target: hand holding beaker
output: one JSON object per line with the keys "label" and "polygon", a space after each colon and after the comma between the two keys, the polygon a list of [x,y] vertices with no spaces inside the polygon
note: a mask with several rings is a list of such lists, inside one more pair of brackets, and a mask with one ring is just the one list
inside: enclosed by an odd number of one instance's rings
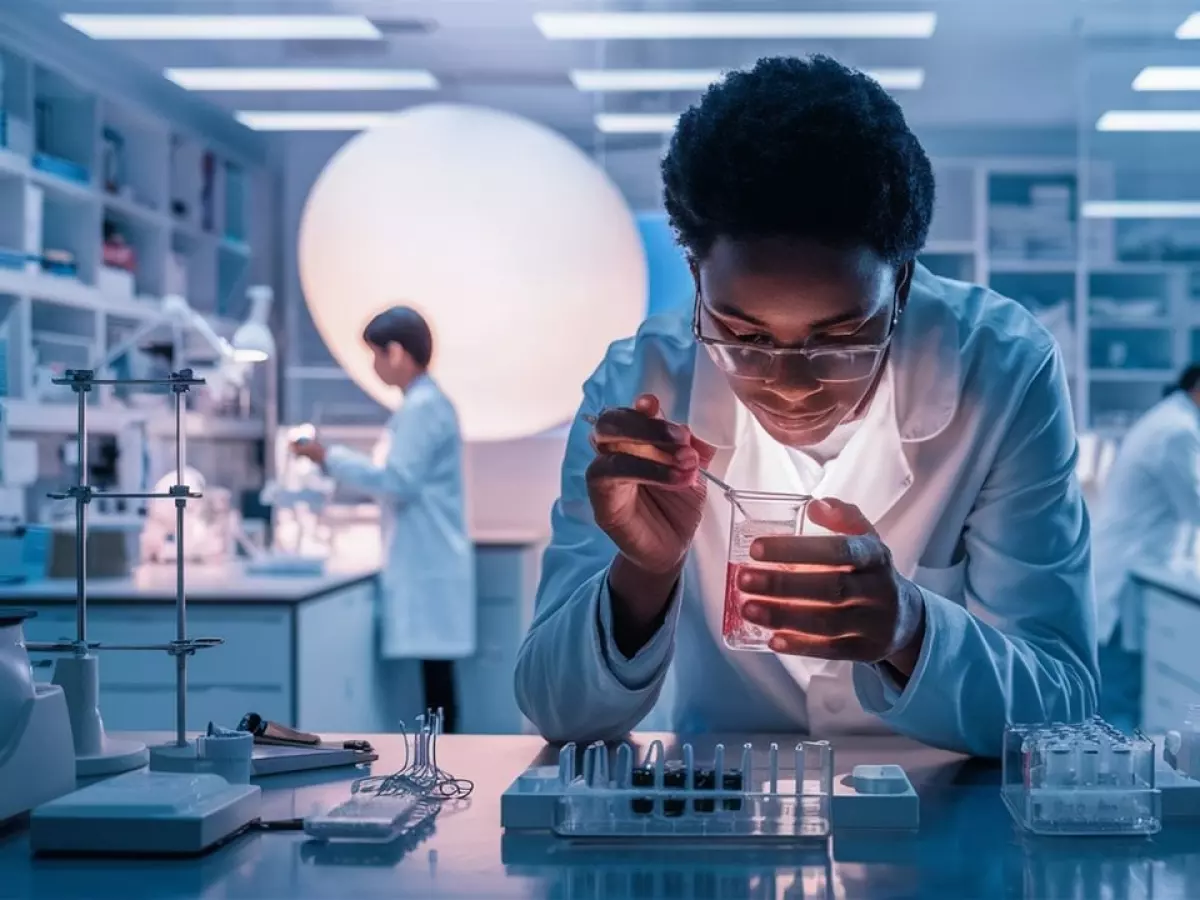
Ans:
{"label": "hand holding beaker", "polygon": [[750,547],[750,562],[738,567],[737,588],[743,597],[742,616],[749,623],[772,632],[767,647],[774,652],[828,659],[872,662],[887,661],[905,676],[913,673],[924,636],[924,600],[919,589],[895,570],[888,550],[872,526],[856,507],[833,499],[812,500],[807,509],[808,520],[832,533],[823,535],[757,537]]}
{"label": "hand holding beaker", "polygon": [[663,575],[679,570],[699,525],[705,500],[705,485],[698,470],[710,462],[715,449],[694,436],[686,426],[663,419],[658,398],[645,393],[638,397],[633,408],[607,408],[596,418],[590,438],[597,454],[587,471],[586,480],[595,521],[628,560],[647,573]]}

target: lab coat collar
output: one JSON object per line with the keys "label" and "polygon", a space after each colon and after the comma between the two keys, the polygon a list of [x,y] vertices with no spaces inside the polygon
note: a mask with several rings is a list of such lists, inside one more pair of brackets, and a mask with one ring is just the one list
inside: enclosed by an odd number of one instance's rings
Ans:
{"label": "lab coat collar", "polygon": [[[961,384],[958,321],[948,303],[942,281],[922,266],[917,265],[907,307],[898,321],[889,359],[893,389],[894,427],[902,442],[920,442],[934,437],[949,425],[957,408]],[[739,404],[726,379],[703,347],[697,347],[688,420],[694,433],[719,449],[731,449],[736,443]]]}

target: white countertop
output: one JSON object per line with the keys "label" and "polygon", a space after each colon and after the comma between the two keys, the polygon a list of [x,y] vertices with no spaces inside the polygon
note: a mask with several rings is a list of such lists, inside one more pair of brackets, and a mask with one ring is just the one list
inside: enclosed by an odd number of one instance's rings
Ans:
{"label": "white countertop", "polygon": [[[341,567],[331,566],[320,576],[277,576],[247,575],[240,563],[222,564],[188,564],[185,570],[187,598],[189,602],[212,603],[230,602],[249,603],[296,603],[315,598],[375,577],[378,567],[362,565]],[[130,601],[145,602],[175,602],[176,572],[173,564],[140,566],[129,578],[88,579],[88,602],[117,603]],[[73,579],[45,579],[18,585],[0,586],[0,604],[14,606],[25,604],[74,603],[76,587]]]}

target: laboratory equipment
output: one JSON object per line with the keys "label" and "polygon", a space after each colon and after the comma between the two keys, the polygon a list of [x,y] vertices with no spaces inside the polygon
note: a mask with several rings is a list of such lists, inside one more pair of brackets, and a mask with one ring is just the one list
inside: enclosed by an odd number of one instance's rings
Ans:
{"label": "laboratory equipment", "polygon": [[410,747],[409,736],[401,726],[405,744],[405,762],[400,770],[385,776],[369,776],[356,780],[351,786],[351,799],[326,812],[306,817],[303,830],[312,838],[323,841],[339,841],[384,844],[428,828],[444,802],[468,798],[474,787],[470,781],[454,777],[437,764],[436,742],[443,726],[443,713],[439,710],[418,717],[416,729]]}
{"label": "laboratory equipment", "polygon": [[0,823],[73,790],[75,785],[75,761],[66,699],[60,686],[35,683],[24,644],[22,621],[35,614],[24,610],[0,609]]}
{"label": "laboratory equipment", "polygon": [[210,723],[206,733],[182,745],[157,748],[153,767],[154,771],[195,773],[210,772],[220,776],[231,784],[248,784],[253,773],[254,736],[246,732],[221,728]]}
{"label": "laboratory equipment", "polygon": [[274,547],[264,552],[243,541],[243,548],[248,556],[247,571],[255,574],[278,575],[318,575],[322,573],[329,553],[329,530],[324,521],[324,511],[335,491],[335,482],[312,460],[297,456],[290,450],[293,443],[316,439],[316,425],[306,424],[279,429],[275,437],[275,479],[267,482],[260,495],[261,503],[272,508],[274,516]]}
{"label": "laboratory equipment", "polygon": [[187,562],[216,563],[228,560],[232,555],[237,527],[232,507],[232,494],[228,489],[208,487],[204,475],[189,465],[180,479],[175,472],[166,473],[155,485],[152,493],[160,499],[149,500],[141,541],[142,553],[146,559],[158,562],[175,562],[179,549],[176,512],[169,500],[163,499],[171,484],[178,482],[187,483],[199,495],[185,512]]}
{"label": "laboratory equipment", "polygon": [[1200,818],[1200,705],[1192,704],[1189,709],[1179,730],[1168,730],[1164,738],[1161,758],[1156,761],[1156,786],[1161,794],[1161,813],[1163,822],[1188,821],[1194,822]]}
{"label": "laboratory equipment", "polygon": [[757,768],[754,745],[744,744],[737,758],[729,758],[724,744],[717,743],[711,762],[700,763],[691,744],[683,744],[676,759],[668,759],[661,742],[655,740],[640,763],[628,743],[611,749],[598,742],[583,750],[582,768],[576,768],[580,753],[573,743],[561,748],[557,765],[530,767],[501,796],[502,827],[515,832],[550,832],[561,837],[586,839],[647,838],[724,838],[757,842],[822,843],[833,829],[913,830],[919,826],[919,799],[901,766],[892,765],[857,766],[849,776],[833,779],[833,750],[827,742],[803,742],[782,755],[776,743],[766,748],[766,768]]}
{"label": "laboratory equipment", "polygon": [[[772,630],[745,621],[741,611],[746,598],[736,584],[742,567],[750,561],[750,546],[758,537],[782,535],[793,536],[809,534],[816,528],[808,524],[806,512],[811,498],[807,496],[732,490],[725,493],[731,507],[731,517],[722,634],[726,646],[736,650],[768,652]],[[756,567],[792,570],[795,566],[755,563]]]}
{"label": "laboratory equipment", "polygon": [[[104,645],[87,639],[87,540],[89,507],[94,498],[149,499],[163,496],[155,493],[119,494],[98,492],[89,484],[87,398],[97,385],[127,383],[96,378],[92,370],[72,370],[62,381],[76,393],[78,413],[78,453],[80,483],[53,498],[74,500],[76,515],[76,639],[47,644],[30,644],[28,649],[59,654],[52,682],[62,686],[68,705],[78,775],[93,776],[125,773],[43,804],[31,813],[30,843],[34,852],[106,852],[177,853],[201,852],[235,834],[259,816],[260,790],[255,786],[234,784],[211,772],[127,771],[144,766],[148,756],[152,768],[181,768],[189,756],[200,769],[209,765],[186,739],[187,660],[193,653],[222,643],[218,638],[188,638],[185,579],[184,526],[187,501],[197,496],[188,485],[176,482],[165,492],[177,510],[176,536],[180,549],[176,564],[176,639],[155,645]],[[175,658],[175,743],[149,751],[141,742],[111,740],[105,733],[99,709],[98,650],[163,650]],[[184,396],[191,387],[203,383],[187,369],[162,380],[138,383],[168,386],[174,397],[176,473],[184,474]]]}
{"label": "laboratory equipment", "polygon": [[225,778],[213,773],[177,773],[141,769],[94,783],[36,808],[30,818],[29,841],[36,854],[155,854],[174,855],[199,854],[219,845],[247,829],[260,815],[261,791],[256,785],[231,785]]}
{"label": "laboratory equipment", "polygon": [[1155,781],[1155,750],[1153,742],[1139,732],[1127,737],[1097,716],[1076,724],[1009,725],[1004,732],[1002,798],[1017,824],[1034,834],[1059,835],[1150,835],[1161,829],[1161,797]]}
{"label": "laboratory equipment", "polygon": [[0,526],[0,583],[19,583],[44,578],[47,572],[52,536],[51,530],[43,526],[17,524]]}

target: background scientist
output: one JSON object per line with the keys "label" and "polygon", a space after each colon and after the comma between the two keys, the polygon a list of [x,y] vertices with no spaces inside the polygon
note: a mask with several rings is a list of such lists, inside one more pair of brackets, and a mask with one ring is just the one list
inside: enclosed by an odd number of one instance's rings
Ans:
{"label": "background scientist", "polygon": [[1140,592],[1128,578],[1134,566],[1167,566],[1179,550],[1190,559],[1195,548],[1180,542],[1194,539],[1200,526],[1200,365],[1192,365],[1183,372],[1174,390],[1135,423],[1126,434],[1104,484],[1094,532],[1099,659],[1102,677],[1101,713],[1114,724],[1130,729],[1140,723],[1143,628]]}
{"label": "background scientist", "polygon": [[446,731],[456,730],[457,707],[452,660],[473,655],[476,641],[473,556],[466,528],[462,462],[462,441],[456,409],[427,371],[433,354],[432,334],[425,320],[409,307],[394,307],[373,318],[362,335],[374,358],[374,370],[382,381],[403,391],[405,400],[391,418],[371,459],[342,446],[326,448],[314,442],[293,445],[293,451],[320,464],[336,481],[377,499],[380,503],[384,554],[379,612],[379,652],[382,660],[421,658],[426,707],[444,709]]}
{"label": "background scientist", "polygon": [[[935,191],[930,163],[894,100],[876,82],[827,58],[770,58],[713,86],[680,120],[663,167],[666,209],[691,261],[696,287],[695,316],[651,318],[634,338],[615,343],[590,380],[571,432],[532,626],[520,651],[515,680],[520,707],[548,739],[615,738],[637,724],[655,703],[673,660],[676,695],[673,731],[812,732],[894,729],[929,744],[996,756],[1006,721],[1075,721],[1095,711],[1096,669],[1088,520],[1075,475],[1076,444],[1063,367],[1055,342],[1021,306],[982,289],[936,278],[914,263],[928,232]],[[817,571],[743,570],[746,619],[774,631],[770,653],[730,652],[721,641],[729,511],[725,499],[696,476],[703,465],[737,488],[816,495],[810,519],[836,533],[826,538],[759,538],[751,552],[757,561],[804,563]]]}

